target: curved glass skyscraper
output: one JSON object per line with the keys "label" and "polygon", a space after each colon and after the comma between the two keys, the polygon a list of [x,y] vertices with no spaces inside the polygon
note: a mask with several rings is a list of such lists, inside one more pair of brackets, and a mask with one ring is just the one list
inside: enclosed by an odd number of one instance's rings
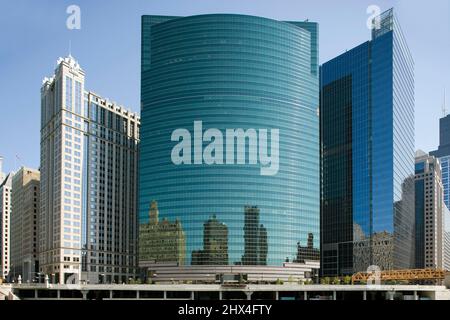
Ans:
{"label": "curved glass skyscraper", "polygon": [[142,117],[140,159],[140,260],[155,263],[175,263],[179,265],[258,265],[281,266],[288,261],[292,263],[317,258],[319,245],[319,96],[317,24],[308,22],[281,22],[259,17],[227,14],[181,17],[143,16],[142,21]]}

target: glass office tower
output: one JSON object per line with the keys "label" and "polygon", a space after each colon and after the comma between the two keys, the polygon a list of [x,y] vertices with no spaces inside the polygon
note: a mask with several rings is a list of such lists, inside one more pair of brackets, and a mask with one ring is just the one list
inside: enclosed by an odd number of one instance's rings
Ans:
{"label": "glass office tower", "polygon": [[[440,135],[439,146],[437,150],[430,152],[430,156],[438,157],[441,167],[441,177],[443,188],[443,200],[444,204],[442,207],[443,213],[444,227],[443,268],[449,270],[450,268],[450,216],[448,208],[450,208],[450,136],[450,115],[446,115],[440,119],[439,127]],[[445,110],[445,95],[443,109]]]}
{"label": "glass office tower", "polygon": [[371,265],[376,265],[382,269],[407,268],[413,266],[414,258],[414,76],[414,63],[397,20],[392,9],[385,12],[373,22],[380,22],[372,31],[372,39],[326,63],[321,68],[321,171],[321,273],[328,276],[351,274],[358,271],[364,271]]}
{"label": "glass office tower", "polygon": [[450,115],[447,115],[440,119],[439,127],[440,129],[440,141],[438,149],[434,151],[430,152],[430,155],[439,158],[441,164],[442,170],[442,181],[444,188],[444,202],[448,209],[450,206],[450,189],[449,185],[450,181]]}
{"label": "glass office tower", "polygon": [[[155,241],[148,249],[149,242],[141,242],[141,250],[145,249],[146,256],[141,256],[141,261],[151,259],[154,264],[211,265],[258,265],[281,266],[288,261],[293,262],[297,256],[297,243],[307,244],[309,233],[315,234],[312,250],[319,248],[319,126],[318,25],[311,22],[282,22],[259,17],[229,14],[209,14],[187,17],[142,16],[142,120],[140,154],[140,188],[139,207],[141,227],[151,223],[149,213],[152,200],[157,202],[161,224],[173,225],[177,220],[185,238],[185,256],[174,261],[166,261],[151,252],[159,250]],[[259,150],[264,145],[261,134],[266,128],[269,150],[275,145],[274,130],[279,130],[279,169],[269,174],[262,174],[261,154],[252,162],[251,150]],[[189,152],[189,162],[175,164],[171,156],[180,140],[172,138],[177,128],[193,136],[185,152]],[[229,153],[226,131],[241,128],[246,137],[242,140],[236,139],[237,147]],[[216,146],[216,162],[208,163],[204,155],[211,141],[205,136],[214,129]],[[245,162],[229,162],[228,157],[239,159],[238,149],[242,146],[246,150],[243,155]],[[180,243],[174,239],[167,239],[158,244],[169,251],[172,243]],[[223,142],[217,140],[219,133],[223,133]],[[256,131],[260,136],[254,140]]]}

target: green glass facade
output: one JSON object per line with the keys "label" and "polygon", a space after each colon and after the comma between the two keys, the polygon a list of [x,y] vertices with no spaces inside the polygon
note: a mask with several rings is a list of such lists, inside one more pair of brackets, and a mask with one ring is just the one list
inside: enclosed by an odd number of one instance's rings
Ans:
{"label": "green glass facade", "polygon": [[[160,218],[178,222],[185,236],[185,258],[170,262],[199,265],[265,265],[282,266],[286,260],[297,260],[298,242],[315,253],[319,248],[319,125],[318,30],[318,24],[310,22],[282,22],[259,17],[229,14],[215,14],[186,17],[142,16],[142,40],[141,121],[139,209],[141,225],[148,225],[150,204],[157,200]],[[245,140],[245,164],[211,164],[199,163],[175,165],[171,158],[171,152],[177,142],[171,141],[171,133],[181,128],[193,133],[195,121],[202,121],[203,131],[214,128],[226,133],[226,129],[260,130],[279,130],[279,169],[272,175],[261,175],[261,164],[249,163],[251,139]],[[196,148],[194,141],[191,148],[194,160]],[[206,149],[208,142],[203,141],[199,148]],[[274,143],[268,134],[269,146]]]}

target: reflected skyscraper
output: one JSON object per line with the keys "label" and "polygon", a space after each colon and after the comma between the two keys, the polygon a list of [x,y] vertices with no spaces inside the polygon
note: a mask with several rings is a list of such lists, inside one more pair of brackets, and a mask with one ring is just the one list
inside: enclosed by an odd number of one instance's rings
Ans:
{"label": "reflected skyscraper", "polygon": [[351,274],[358,271],[365,271],[370,264],[377,264],[381,269],[410,268],[414,263],[414,68],[414,63],[397,19],[392,9],[375,18],[371,41],[366,42],[327,62],[321,68],[321,178],[321,273],[328,276]]}
{"label": "reflected skyscraper", "polygon": [[268,251],[267,238],[267,231],[263,224],[260,224],[260,209],[255,206],[246,206],[244,209],[245,216],[244,231],[244,254],[241,261],[243,265],[267,265],[267,255]]}
{"label": "reflected skyscraper", "polygon": [[228,229],[226,225],[217,220],[216,216],[214,214],[204,225],[204,231],[203,250],[193,251],[192,254],[192,265],[228,265]]}
{"label": "reflected skyscraper", "polygon": [[298,262],[303,262],[306,260],[320,260],[320,251],[318,248],[314,248],[314,234],[309,232],[306,246],[302,246],[300,242],[298,242],[297,247],[297,256],[295,261]]}
{"label": "reflected skyscraper", "polygon": [[182,266],[185,262],[185,235],[180,221],[177,219],[173,222],[168,221],[166,218],[159,220],[159,212],[157,203],[154,199],[151,204],[149,212],[149,222],[145,224],[141,224],[139,228],[139,262],[164,263],[175,263]]}

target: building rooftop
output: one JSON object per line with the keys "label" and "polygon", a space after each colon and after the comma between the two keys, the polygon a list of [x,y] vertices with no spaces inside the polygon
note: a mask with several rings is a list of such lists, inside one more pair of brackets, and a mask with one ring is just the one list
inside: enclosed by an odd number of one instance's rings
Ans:
{"label": "building rooftop", "polygon": [[69,67],[78,71],[83,71],[79,64],[71,54],[70,53],[67,57],[63,58],[62,57],[58,58],[57,63],[58,67],[61,63],[64,63],[68,65]]}

